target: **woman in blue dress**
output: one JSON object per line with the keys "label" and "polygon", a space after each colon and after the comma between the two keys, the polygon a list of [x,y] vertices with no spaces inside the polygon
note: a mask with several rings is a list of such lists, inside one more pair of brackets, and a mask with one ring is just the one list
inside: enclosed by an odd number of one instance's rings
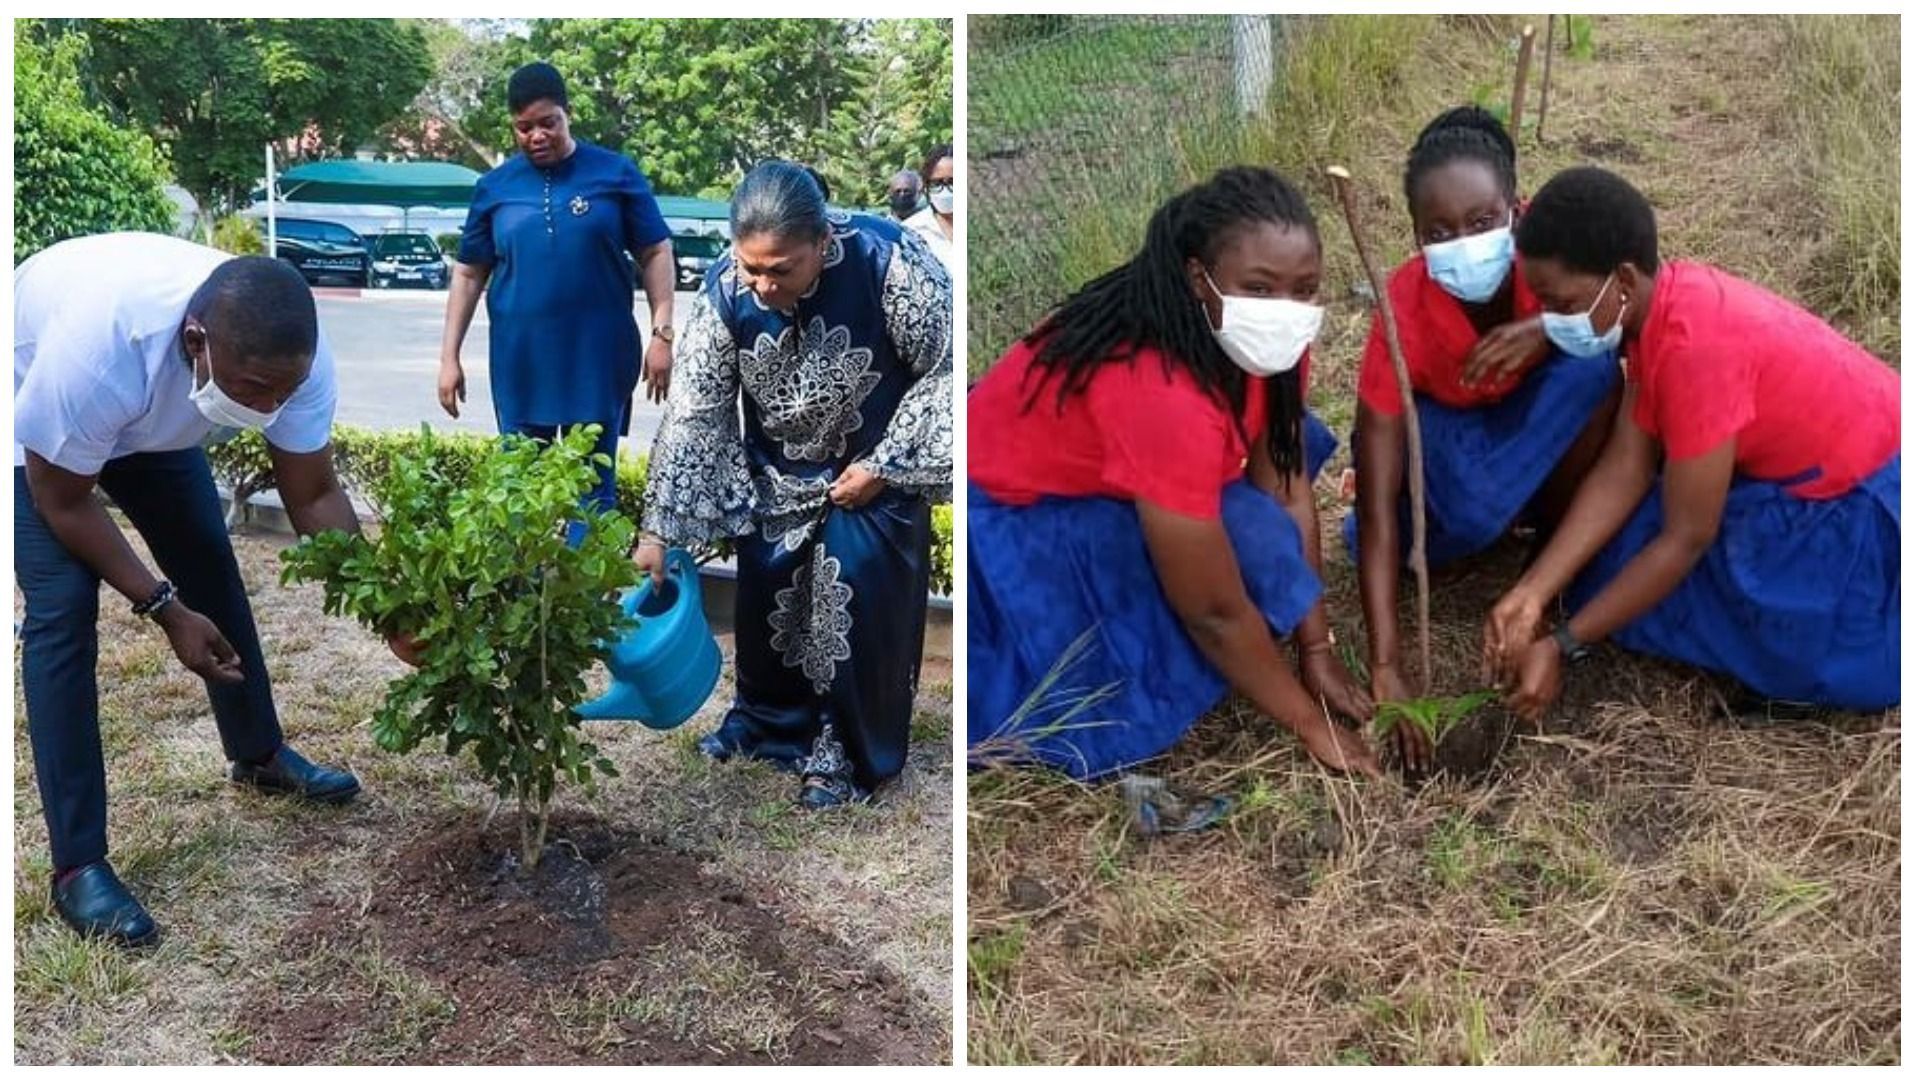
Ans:
{"label": "woman in blue dress", "polygon": [[627,431],[630,402],[642,374],[642,342],[633,314],[633,271],[628,252],[641,268],[653,327],[644,351],[649,398],[663,400],[670,372],[673,334],[673,259],[669,232],[644,175],[627,156],[571,137],[565,84],[554,67],[538,62],[518,69],[508,83],[508,103],[520,153],[483,176],[475,187],[449,291],[439,382],[439,403],[454,418],[466,393],[460,349],[483,289],[489,302],[491,390],[499,431],[551,440],[561,429],[592,422],[602,427],[598,450],[608,457],[588,502],[606,509],[614,505],[614,459],[618,438]]}
{"label": "woman in blue dress", "polygon": [[814,809],[864,799],[904,765],[922,646],[930,565],[930,504],[951,499],[952,320],[950,276],[921,240],[892,221],[827,210],[823,190],[801,165],[773,160],[754,168],[735,190],[730,211],[734,248],[710,269],[679,343],[665,420],[652,450],[637,564],[659,577],[664,549],[731,539],[738,567],[735,701],[718,730],[700,744],[715,759],[745,756],[770,760],[803,774],[800,802]]}

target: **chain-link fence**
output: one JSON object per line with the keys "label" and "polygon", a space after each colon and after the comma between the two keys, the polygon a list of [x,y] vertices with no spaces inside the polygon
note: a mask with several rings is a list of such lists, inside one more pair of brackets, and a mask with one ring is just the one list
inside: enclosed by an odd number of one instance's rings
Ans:
{"label": "chain-link fence", "polygon": [[1233,16],[1179,17],[974,16],[969,22],[969,371],[977,375],[1073,288],[1133,253],[1152,207],[1179,188],[1200,178],[1222,144],[1237,138],[1244,119],[1262,113],[1290,32],[1298,32],[1302,17]]}

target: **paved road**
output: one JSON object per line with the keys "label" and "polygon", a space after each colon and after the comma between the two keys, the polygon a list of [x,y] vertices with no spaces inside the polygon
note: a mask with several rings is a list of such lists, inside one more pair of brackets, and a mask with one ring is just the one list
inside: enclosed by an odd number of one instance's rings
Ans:
{"label": "paved road", "polygon": [[[488,369],[488,320],[483,300],[462,349],[469,393],[458,420],[448,417],[438,406],[436,391],[440,343],[447,293],[434,291],[367,292],[359,297],[322,293],[317,296],[318,316],[336,357],[340,394],[336,421],[374,429],[417,429],[423,420],[438,430],[461,430],[490,433],[496,430],[489,390]],[[622,447],[649,448],[662,418],[663,407],[647,403],[642,389],[634,395],[631,434]],[[683,325],[695,294],[676,293],[675,327]],[[651,322],[645,297],[638,297],[634,315],[643,329]]]}

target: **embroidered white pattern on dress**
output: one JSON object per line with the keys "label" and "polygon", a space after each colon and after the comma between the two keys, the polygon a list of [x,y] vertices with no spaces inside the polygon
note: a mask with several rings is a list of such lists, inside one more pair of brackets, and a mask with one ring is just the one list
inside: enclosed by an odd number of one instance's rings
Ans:
{"label": "embroidered white pattern on dress", "polygon": [[782,655],[784,665],[800,669],[812,683],[816,693],[825,695],[831,687],[839,662],[850,659],[851,611],[852,588],[839,580],[841,565],[839,558],[828,555],[824,543],[815,545],[812,558],[797,567],[793,585],[775,592],[775,609],[767,618],[772,632],[771,647]]}

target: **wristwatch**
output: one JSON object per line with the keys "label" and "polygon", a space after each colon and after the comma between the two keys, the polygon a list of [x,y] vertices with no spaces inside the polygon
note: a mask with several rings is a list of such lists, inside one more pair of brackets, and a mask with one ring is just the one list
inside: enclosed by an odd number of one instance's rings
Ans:
{"label": "wristwatch", "polygon": [[674,328],[669,324],[657,325],[652,328],[652,335],[670,343],[674,340]]}
{"label": "wristwatch", "polygon": [[1574,638],[1567,623],[1562,623],[1553,630],[1553,636],[1565,660],[1572,662],[1585,658],[1591,650],[1589,646],[1578,641]]}

